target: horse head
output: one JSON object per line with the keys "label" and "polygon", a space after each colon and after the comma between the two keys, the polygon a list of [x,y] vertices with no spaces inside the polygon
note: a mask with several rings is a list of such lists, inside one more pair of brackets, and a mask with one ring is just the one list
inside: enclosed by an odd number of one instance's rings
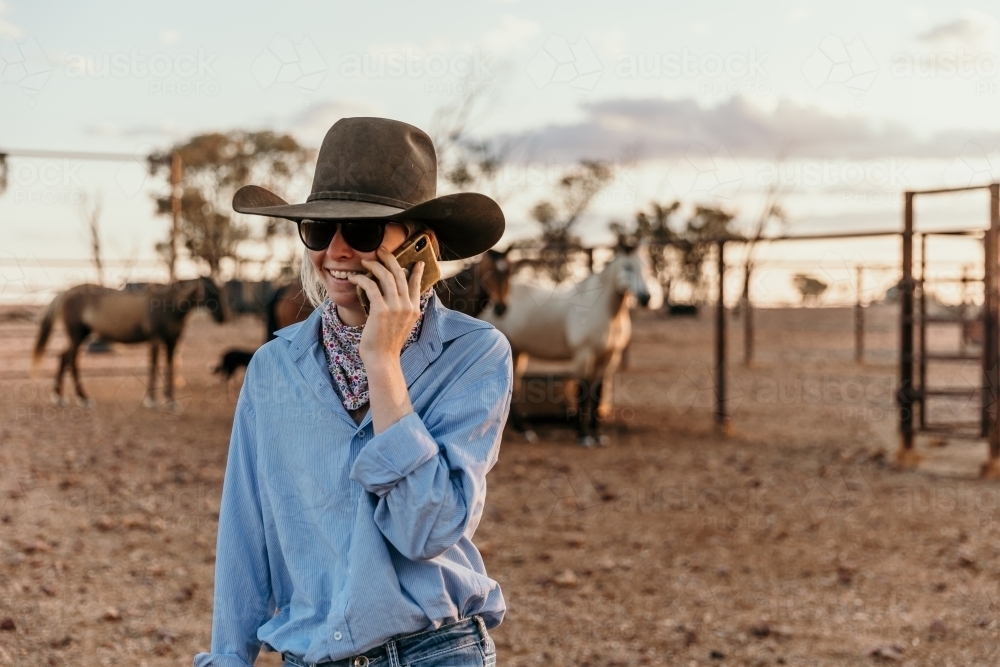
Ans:
{"label": "horse head", "polygon": [[616,254],[608,268],[613,270],[614,281],[616,292],[625,298],[630,294],[635,296],[640,306],[646,307],[651,299],[647,278],[649,271],[639,246],[620,243],[616,248]]}
{"label": "horse head", "polygon": [[228,311],[226,300],[221,290],[211,277],[205,276],[198,279],[194,299],[195,305],[206,308],[211,314],[214,320],[218,323],[226,322]]}
{"label": "horse head", "polygon": [[484,287],[493,305],[493,311],[495,315],[502,316],[507,309],[507,299],[512,266],[507,256],[510,251],[509,247],[506,251],[488,250],[480,261],[480,273]]}

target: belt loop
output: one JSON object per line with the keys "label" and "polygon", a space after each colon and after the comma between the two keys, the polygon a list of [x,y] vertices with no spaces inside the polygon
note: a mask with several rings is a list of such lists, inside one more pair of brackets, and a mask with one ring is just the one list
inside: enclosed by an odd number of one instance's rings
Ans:
{"label": "belt loop", "polygon": [[385,645],[386,651],[388,658],[388,667],[401,667],[401,664],[399,660],[397,645],[396,641],[394,639],[388,641]]}
{"label": "belt loop", "polygon": [[478,629],[483,641],[485,652],[488,654],[494,652],[495,650],[492,639],[488,633],[484,620],[480,615],[475,615],[475,619]]}

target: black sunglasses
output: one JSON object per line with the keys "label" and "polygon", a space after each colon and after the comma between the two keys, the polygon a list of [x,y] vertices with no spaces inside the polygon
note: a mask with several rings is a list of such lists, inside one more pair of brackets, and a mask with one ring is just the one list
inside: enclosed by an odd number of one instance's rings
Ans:
{"label": "black sunglasses", "polygon": [[299,237],[308,249],[315,251],[325,250],[333,240],[339,225],[345,242],[353,249],[360,252],[370,252],[376,250],[382,243],[386,227],[386,222],[366,220],[320,220],[305,219],[298,221]]}

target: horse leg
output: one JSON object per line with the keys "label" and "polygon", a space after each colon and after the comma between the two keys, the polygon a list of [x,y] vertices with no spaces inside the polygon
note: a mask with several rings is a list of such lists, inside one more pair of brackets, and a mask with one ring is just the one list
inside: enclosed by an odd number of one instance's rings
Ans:
{"label": "horse leg", "polygon": [[604,381],[603,377],[598,377],[593,384],[592,391],[589,393],[588,400],[591,406],[589,428],[597,444],[604,446],[608,445],[608,440],[607,436],[600,433],[600,422],[603,415],[600,414],[601,401],[604,390]]}
{"label": "horse leg", "polygon": [[74,386],[79,404],[86,407],[92,407],[94,403],[86,395],[83,389],[79,374],[78,365],[78,354],[80,346],[90,333],[90,329],[82,325],[69,331],[71,340],[69,348],[64,354],[72,375]]}
{"label": "horse leg", "polygon": [[602,382],[601,389],[597,394],[597,414],[600,419],[606,419],[612,414],[613,392],[605,391],[606,387],[614,387],[614,378],[616,371],[622,367],[620,362],[623,357],[624,351],[615,351],[611,355],[600,376]]}
{"label": "horse leg", "polygon": [[62,395],[62,385],[65,372],[69,364],[69,348],[60,354],[59,359],[60,361],[58,370],[56,375],[54,389],[52,396],[52,402],[58,405],[64,405],[65,401]]}
{"label": "horse leg", "polygon": [[155,390],[157,367],[158,363],[159,343],[156,339],[151,340],[150,357],[150,362],[149,379],[145,396],[143,400],[143,406],[149,408],[155,408],[157,404],[155,397]]}
{"label": "horse leg", "polygon": [[68,352],[69,363],[79,404],[85,407],[93,407],[94,401],[85,395],[80,379],[78,365],[78,360],[79,344],[75,344],[71,352]]}
{"label": "horse leg", "polygon": [[66,405],[66,400],[63,396],[62,385],[63,387],[63,379],[66,371],[73,368],[73,361],[79,344],[86,335],[80,336],[80,330],[79,326],[66,324],[66,334],[69,341],[69,345],[59,356],[60,361],[59,368],[56,375],[54,390],[52,397],[52,402],[61,406]]}
{"label": "horse leg", "polygon": [[164,391],[166,400],[166,404],[170,410],[176,412],[178,407],[174,400],[174,353],[177,341],[165,340],[166,356]]}
{"label": "horse leg", "polygon": [[581,446],[592,447],[596,442],[591,429],[592,420],[591,416],[594,412],[592,396],[593,382],[588,378],[584,376],[577,379],[577,392],[576,396],[577,412],[577,427],[578,441]]}
{"label": "horse leg", "polygon": [[594,381],[599,376],[597,372],[597,359],[593,351],[586,348],[580,348],[574,358],[574,372],[577,383],[577,390],[576,399],[578,443],[591,448],[596,442],[590,430],[591,415],[596,408],[593,398]]}
{"label": "horse leg", "polygon": [[529,442],[535,442],[538,438],[534,431],[526,427],[521,409],[521,402],[525,399],[522,383],[530,356],[522,352],[513,352],[513,397],[510,413],[510,420],[515,431],[520,434]]}

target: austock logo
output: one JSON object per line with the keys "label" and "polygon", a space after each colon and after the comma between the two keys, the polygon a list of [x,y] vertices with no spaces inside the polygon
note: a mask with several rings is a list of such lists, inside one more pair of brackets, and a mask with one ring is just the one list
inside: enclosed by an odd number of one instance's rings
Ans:
{"label": "austock logo", "polygon": [[849,475],[837,474],[829,478],[823,477],[804,482],[799,504],[810,524],[833,523],[856,529],[867,527],[880,508],[868,479],[864,474],[857,472]]}
{"label": "austock logo", "polygon": [[206,95],[215,97],[220,91],[218,75],[213,66],[218,54],[208,52],[202,48],[190,52],[170,53],[146,53],[134,48],[127,52],[103,53],[73,53],[68,56],[64,70],[65,76],[70,79],[84,78],[89,79],[149,79],[148,91],[152,95],[186,97]]}
{"label": "austock logo", "polygon": [[829,85],[843,85],[855,98],[857,106],[861,106],[866,92],[871,88],[878,73],[879,68],[872,54],[858,35],[848,44],[838,36],[826,35],[817,47],[803,64],[802,71],[811,87],[816,90]]}
{"label": "austock logo", "polygon": [[[692,360],[688,364],[681,376],[669,384],[666,395],[668,401],[678,414],[684,414],[693,409],[709,409],[717,406],[716,385],[716,369],[705,362]],[[744,395],[742,387],[733,375],[727,364],[723,368],[727,391],[724,399],[727,414],[732,415],[743,401]]]}
{"label": "austock logo", "polygon": [[0,81],[16,85],[24,92],[33,95],[39,93],[49,80],[53,68],[41,48],[33,37],[28,37],[20,42],[9,36],[0,34]]}
{"label": "austock logo", "polygon": [[304,37],[297,43],[293,43],[291,39],[283,35],[276,35],[261,52],[251,65],[251,73],[262,89],[267,89],[276,84],[283,83],[291,84],[303,94],[308,95],[316,92],[320,87],[329,68],[309,36]]}
{"label": "austock logo", "polygon": [[0,298],[6,301],[32,302],[49,295],[54,287],[54,283],[51,277],[34,254],[19,257],[0,250]]}
{"label": "austock logo", "polygon": [[526,500],[526,505],[538,522],[543,522],[552,517],[573,517],[577,519],[589,520],[600,510],[602,503],[601,495],[586,474],[581,471],[569,474],[561,471],[554,471],[538,484]]}
{"label": "austock logo", "polygon": [[121,165],[115,176],[115,181],[124,195],[130,199],[141,192],[149,173],[148,156],[155,151],[151,144],[140,143],[136,148],[129,159]]}
{"label": "austock logo", "polygon": [[726,147],[721,145],[713,150],[702,143],[692,143],[686,150],[682,158],[669,170],[666,179],[676,196],[683,199],[692,196],[706,196],[721,200],[730,201],[735,197],[744,181],[744,174]]}
{"label": "austock logo", "polygon": [[988,152],[984,146],[970,142],[965,144],[961,152],[949,165],[943,174],[943,179],[947,187],[966,187],[987,184],[995,180],[1000,173],[1000,153],[995,147]]}
{"label": "austock logo", "polygon": [[552,84],[565,84],[577,92],[586,93],[595,88],[603,72],[603,65],[587,40],[582,36],[572,45],[566,38],[559,35],[550,35],[543,46],[527,64],[527,74],[538,89],[542,89]]}

